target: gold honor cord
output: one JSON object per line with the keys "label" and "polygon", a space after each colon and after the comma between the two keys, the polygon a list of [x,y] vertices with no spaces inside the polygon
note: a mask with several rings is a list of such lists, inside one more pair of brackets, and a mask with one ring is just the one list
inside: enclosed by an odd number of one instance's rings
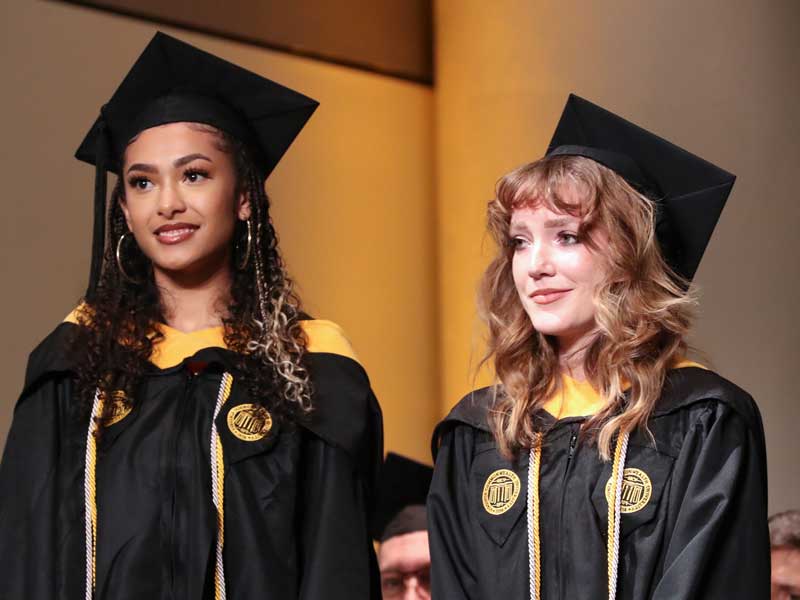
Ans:
{"label": "gold honor cord", "polygon": [[[96,580],[97,507],[96,500],[96,465],[97,455],[96,434],[98,426],[98,420],[103,411],[103,401],[99,389],[95,393],[87,435],[85,459],[84,488],[86,565],[85,600],[93,600]],[[212,499],[217,512],[217,530],[215,584],[215,600],[225,600],[226,596],[223,559],[224,529],[224,457],[221,443],[216,427],[216,419],[220,410],[229,397],[233,382],[233,378],[227,371],[222,377],[212,420],[210,458],[212,485]]]}
{"label": "gold honor cord", "polygon": [[[542,435],[538,433],[529,454],[527,519],[529,563],[530,600],[540,600],[541,588],[541,568],[540,564],[541,548],[539,531],[540,511],[539,488],[539,473],[541,461]],[[608,517],[607,554],[608,580],[608,600],[616,600],[619,552],[622,478],[627,451],[629,436],[627,432],[617,438],[612,468],[610,497],[614,499],[613,503],[609,502]]]}
{"label": "gold honor cord", "polygon": [[614,502],[608,502],[607,560],[608,576],[608,600],[615,600],[617,589],[621,510],[621,500],[622,484],[629,436],[627,432],[617,439],[613,461],[611,478],[612,484],[610,496]]}
{"label": "gold honor cord", "polygon": [[529,458],[527,518],[529,561],[529,576],[530,596],[531,600],[539,600],[541,592],[541,577],[540,556],[539,511],[540,507],[539,500],[539,475],[541,456],[542,435],[537,433]]}

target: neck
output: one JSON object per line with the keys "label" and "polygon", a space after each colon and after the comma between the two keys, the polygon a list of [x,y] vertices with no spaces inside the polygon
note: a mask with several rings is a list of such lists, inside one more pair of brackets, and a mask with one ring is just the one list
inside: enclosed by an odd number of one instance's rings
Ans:
{"label": "neck", "polygon": [[586,353],[591,343],[597,334],[596,330],[592,330],[578,335],[565,335],[557,337],[559,367],[561,372],[580,382],[585,380],[585,372],[584,368]]}
{"label": "neck", "polygon": [[228,302],[232,280],[231,272],[227,266],[204,276],[200,274],[175,273],[154,269],[155,282],[160,292],[166,324],[175,329],[187,333],[222,325],[223,319],[227,314],[226,306]]}

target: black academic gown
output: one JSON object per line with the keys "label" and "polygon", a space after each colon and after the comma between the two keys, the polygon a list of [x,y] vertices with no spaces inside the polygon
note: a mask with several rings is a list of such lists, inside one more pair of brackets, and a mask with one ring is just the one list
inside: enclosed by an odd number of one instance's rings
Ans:
{"label": "black academic gown", "polygon": [[[97,457],[97,502],[96,599],[196,600],[214,598],[213,573],[217,525],[211,495],[209,450],[211,421],[222,373],[229,370],[234,378],[231,394],[216,420],[224,455],[224,561],[228,598],[270,600],[380,598],[380,585],[368,524],[376,475],[382,456],[381,413],[363,369],[352,358],[325,352],[306,355],[314,387],[314,413],[304,425],[276,424],[264,438],[248,442],[233,435],[227,424],[228,412],[252,400],[236,378],[233,354],[221,348],[206,348],[171,369],[154,369],[142,380],[130,413],[104,431]],[[84,459],[88,418],[77,410],[73,395],[72,358],[65,348],[77,325],[61,324],[30,356],[24,391],[17,403],[0,470],[0,599],[71,600],[85,597]],[[204,371],[193,376],[186,364],[206,364]]]}
{"label": "black academic gown", "polygon": [[[625,468],[640,470],[622,489],[632,511],[621,515],[618,600],[769,599],[770,578],[765,447],[761,418],[753,401],[744,391],[714,373],[696,367],[670,371],[660,403],[649,423],[655,444],[644,431],[631,435]],[[501,457],[486,422],[486,412],[492,401],[492,391],[484,388],[465,397],[438,427],[434,436],[435,471],[428,501],[433,600],[528,599],[528,554],[526,528],[527,451],[513,462]],[[608,512],[605,491],[612,465],[599,459],[596,447],[578,436],[583,418],[556,419],[543,412],[538,425],[547,431],[542,452],[540,480],[541,599],[597,600],[607,597],[606,539]],[[488,478],[499,469],[512,469],[522,485],[516,500],[500,514],[490,514],[484,507],[483,491]]]}

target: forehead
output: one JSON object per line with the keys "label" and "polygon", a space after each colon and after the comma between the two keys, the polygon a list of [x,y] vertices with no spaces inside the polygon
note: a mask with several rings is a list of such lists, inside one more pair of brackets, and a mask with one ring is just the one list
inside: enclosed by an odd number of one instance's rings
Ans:
{"label": "forehead", "polygon": [[202,153],[212,158],[217,158],[223,153],[219,148],[219,134],[203,125],[195,123],[177,122],[149,128],[139,133],[129,144],[126,149],[124,158],[126,163],[135,162],[157,162],[161,159],[168,160],[194,153]]}
{"label": "forehead", "polygon": [[387,540],[380,545],[378,557],[381,570],[393,569],[410,570],[421,568],[430,563],[430,556],[428,544],[428,534],[425,530],[396,536]]}

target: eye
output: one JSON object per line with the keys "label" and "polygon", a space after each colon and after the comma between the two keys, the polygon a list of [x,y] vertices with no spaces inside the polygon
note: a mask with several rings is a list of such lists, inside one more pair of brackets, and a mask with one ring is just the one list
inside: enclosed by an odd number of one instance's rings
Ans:
{"label": "eye", "polygon": [[525,238],[518,236],[509,239],[508,245],[515,251],[520,250],[527,246],[529,242]]}
{"label": "eye", "polygon": [[187,182],[192,183],[198,183],[203,180],[208,179],[208,172],[201,169],[189,169],[184,172],[184,178]]}
{"label": "eye", "polygon": [[148,178],[140,176],[130,177],[128,181],[128,186],[139,191],[146,191],[152,188],[153,184]]}
{"label": "eye", "polygon": [[559,243],[563,245],[574,245],[580,243],[580,240],[577,234],[570,232],[564,231],[559,233],[557,238]]}
{"label": "eye", "polygon": [[387,594],[396,593],[404,588],[403,578],[397,575],[390,575],[382,578],[382,588],[384,593]]}

